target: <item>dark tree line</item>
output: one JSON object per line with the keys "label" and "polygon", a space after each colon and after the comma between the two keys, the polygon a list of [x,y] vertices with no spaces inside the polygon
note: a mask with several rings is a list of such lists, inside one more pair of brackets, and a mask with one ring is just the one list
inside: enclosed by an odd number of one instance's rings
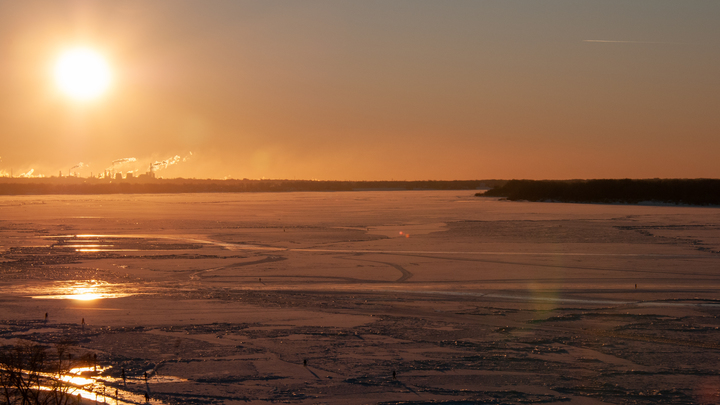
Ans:
{"label": "dark tree line", "polygon": [[494,188],[477,196],[500,197],[505,197],[510,200],[545,201],[550,201],[584,203],[623,203],[634,204],[647,201],[676,204],[683,204],[704,206],[709,205],[720,205],[720,179],[646,179],[641,180],[625,179],[603,179],[599,180],[582,180],[562,181],[544,180],[540,181],[528,180],[512,180],[503,185]]}
{"label": "dark tree line", "polygon": [[127,180],[111,181],[92,179],[83,180],[79,179],[51,178],[47,179],[10,179],[0,180],[0,195],[99,194],[143,194],[188,193],[241,192],[282,192],[305,191],[351,191],[374,190],[470,190],[495,185],[502,181],[493,180],[421,181],[321,181],[299,180],[214,180],[176,179],[156,179],[148,181]]}

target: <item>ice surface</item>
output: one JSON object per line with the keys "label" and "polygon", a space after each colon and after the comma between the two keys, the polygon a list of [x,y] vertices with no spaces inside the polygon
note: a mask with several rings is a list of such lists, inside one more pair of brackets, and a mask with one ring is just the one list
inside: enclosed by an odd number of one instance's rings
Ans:
{"label": "ice surface", "polygon": [[[3,344],[31,341],[49,345],[68,341],[76,354],[95,353],[107,369],[96,388],[120,389],[141,399],[148,390],[156,403],[440,403],[444,401],[502,403],[531,402],[608,403],[720,403],[720,271],[720,208],[708,208],[507,202],[459,191],[364,192],[0,197],[0,338]],[[122,384],[119,372],[124,368],[128,374],[128,386]]]}

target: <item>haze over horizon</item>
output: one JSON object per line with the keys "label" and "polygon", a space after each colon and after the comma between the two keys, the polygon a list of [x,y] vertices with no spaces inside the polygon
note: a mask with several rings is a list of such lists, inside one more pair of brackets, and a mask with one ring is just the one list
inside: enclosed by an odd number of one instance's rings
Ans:
{"label": "haze over horizon", "polygon": [[[84,176],[110,169],[143,173],[153,164],[164,177],[353,180],[487,179],[492,178],[562,179],[581,178],[720,178],[716,152],[720,146],[720,38],[717,34],[720,2],[655,0],[623,1],[419,1],[168,1],[0,1],[0,175],[29,173],[52,176],[74,170]],[[96,98],[78,100],[64,95],[53,81],[53,66],[66,49],[84,47],[96,51],[108,62],[111,84]]]}

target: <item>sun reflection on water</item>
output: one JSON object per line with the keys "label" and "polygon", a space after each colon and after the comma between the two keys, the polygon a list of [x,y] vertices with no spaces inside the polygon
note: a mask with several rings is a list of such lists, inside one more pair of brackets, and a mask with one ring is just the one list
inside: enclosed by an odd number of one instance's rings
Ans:
{"label": "sun reflection on water", "polygon": [[77,252],[122,252],[141,251],[138,249],[120,249],[100,248],[79,248],[74,250]]}
{"label": "sun reflection on water", "polygon": [[60,378],[62,381],[67,382],[80,387],[89,385],[93,384],[97,381],[91,378],[87,378],[82,376],[83,372],[84,373],[94,372],[101,373],[109,368],[105,367],[97,366],[99,367],[79,367],[69,370],[68,374],[62,375]]}
{"label": "sun reflection on water", "polygon": [[127,297],[138,293],[130,289],[127,285],[119,284],[114,284],[98,280],[88,280],[86,281],[66,281],[56,282],[48,287],[42,288],[42,294],[35,294],[31,291],[31,297],[38,299],[67,299],[83,301],[90,301],[102,299]]}
{"label": "sun reflection on water", "polygon": [[[51,380],[61,381],[70,385],[66,392],[72,397],[76,397],[96,403],[132,405],[131,404],[146,403],[143,393],[130,391],[126,387],[120,388],[108,385],[117,383],[121,380],[105,374],[112,366],[97,366],[89,367],[79,367],[73,368],[61,375],[54,373],[43,372],[37,373],[40,377]],[[157,382],[185,382],[188,380],[170,376],[161,380],[154,376]],[[42,383],[36,387],[43,391],[51,391],[53,388],[41,379]],[[128,378],[134,384],[139,384],[147,389],[147,382],[143,382],[142,378]],[[159,399],[151,398],[149,404],[164,404]],[[22,371],[27,375],[26,369]]]}

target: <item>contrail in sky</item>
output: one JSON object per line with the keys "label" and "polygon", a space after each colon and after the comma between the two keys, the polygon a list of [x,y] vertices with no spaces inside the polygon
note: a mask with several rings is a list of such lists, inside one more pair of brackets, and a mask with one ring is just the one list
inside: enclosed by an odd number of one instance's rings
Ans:
{"label": "contrail in sky", "polygon": [[603,43],[616,43],[639,44],[681,44],[683,43],[675,42],[662,42],[642,41],[620,40],[584,40],[581,42]]}

